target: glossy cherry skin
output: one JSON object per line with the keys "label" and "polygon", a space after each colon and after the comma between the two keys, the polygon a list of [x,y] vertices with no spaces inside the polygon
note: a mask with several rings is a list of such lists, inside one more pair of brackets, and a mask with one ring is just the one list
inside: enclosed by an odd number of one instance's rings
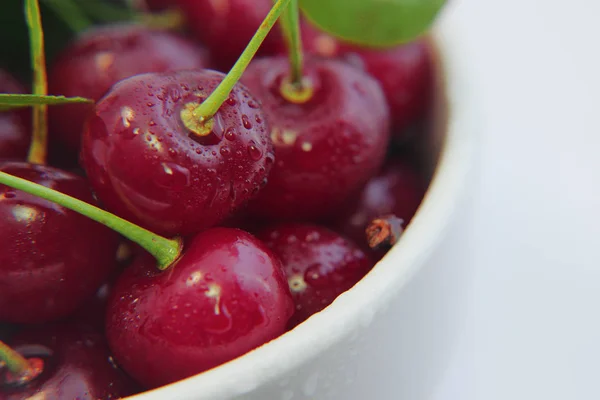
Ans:
{"label": "glossy cherry skin", "polygon": [[224,75],[216,71],[200,70],[158,74],[143,74],[121,81],[97,104],[94,115],[89,119],[83,138],[82,161],[91,182],[101,201],[112,211],[155,232],[170,235],[180,234],[187,235],[217,224],[256,193],[263,185],[274,159],[273,150],[264,116],[257,102],[244,86],[238,84],[213,118],[214,124],[209,136],[199,137],[185,127],[179,115],[187,103],[197,103],[208,96],[221,81]]}
{"label": "glossy cherry skin", "polygon": [[[98,100],[119,80],[141,73],[207,68],[210,64],[207,52],[200,46],[191,42],[184,38],[169,32],[148,29],[139,25],[123,25],[98,26],[80,35],[62,51],[52,65],[49,76],[49,93],[59,95],[84,97]],[[51,132],[73,151],[79,151],[84,120],[94,107],[85,103],[50,107],[49,114]]]}
{"label": "glossy cherry skin", "polygon": [[365,232],[366,225],[374,218],[388,214],[393,214],[404,220],[404,228],[410,222],[423,199],[426,188],[426,182],[420,175],[418,170],[408,162],[399,159],[389,161],[376,177],[372,178],[359,193],[351,198],[342,209],[334,224],[335,230],[350,238],[362,247],[367,247]]}
{"label": "glossy cherry skin", "polygon": [[200,373],[237,357],[271,340],[284,333],[286,325],[293,312],[293,303],[279,260],[263,243],[244,231],[228,228],[213,228],[196,235],[185,247],[183,255],[178,262],[165,271],[159,272],[152,257],[143,255],[119,278],[109,300],[106,331],[110,346],[118,363],[130,374],[148,388],[160,386]]}
{"label": "glossy cherry skin", "polygon": [[256,235],[265,242],[281,260],[296,307],[295,313],[289,323],[290,329],[302,322],[315,313],[320,311],[329,305],[342,293],[354,286],[371,268],[373,264],[367,255],[355,244],[336,233],[324,227],[310,224],[296,224],[292,223],[276,225],[266,228]]}
{"label": "glossy cherry skin", "polygon": [[241,80],[260,101],[271,128],[271,135],[277,158],[266,186],[249,206],[252,211],[265,218],[272,220],[316,220],[329,215],[354,191],[375,174],[384,160],[389,138],[389,113],[381,88],[375,80],[357,69],[339,61],[323,59],[307,59],[305,65],[305,77],[313,82],[314,94],[310,100],[302,104],[295,104],[284,99],[280,93],[281,81],[288,76],[289,62],[286,57],[270,57],[253,61]]}
{"label": "glossy cherry skin", "polygon": [[44,360],[44,372],[28,384],[17,387],[8,387],[0,385],[0,399],[7,400],[44,399],[49,400],[75,399],[82,400],[113,400],[136,393],[138,389],[136,384],[112,363],[104,335],[81,324],[55,324],[53,325],[32,327],[16,334],[9,343],[12,348],[29,357],[38,357]]}
{"label": "glossy cherry skin", "polygon": [[[0,184],[0,241],[2,248],[0,255],[0,321],[16,323],[40,323],[66,317],[70,314],[97,290],[116,266],[115,257],[119,236],[113,231],[90,219],[56,204]],[[95,203],[88,184],[83,178],[46,166],[17,162],[1,162],[0,170],[54,189],[89,203]]]}
{"label": "glossy cherry skin", "polygon": [[[20,110],[0,112],[0,158],[21,160],[26,158],[28,152],[31,134],[31,112],[27,109]],[[11,76],[5,71],[0,68],[0,93],[25,93],[25,89]]]}

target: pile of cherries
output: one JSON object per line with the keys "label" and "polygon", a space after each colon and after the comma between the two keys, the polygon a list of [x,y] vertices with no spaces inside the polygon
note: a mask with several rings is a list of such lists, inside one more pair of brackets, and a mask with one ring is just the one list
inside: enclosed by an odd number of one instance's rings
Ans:
{"label": "pile of cherries", "polygon": [[[0,112],[0,171],[34,182],[97,206],[181,246],[172,262],[157,269],[155,255],[113,230],[73,210],[9,186],[0,185],[0,319],[2,340],[29,363],[20,375],[0,360],[0,399],[24,399],[41,392],[55,399],[115,399],[174,382],[223,364],[285,333],[332,303],[336,297],[356,284],[386,252],[369,247],[365,230],[372,221],[400,220],[405,228],[421,202],[426,186],[413,151],[423,138],[423,122],[429,118],[433,84],[432,48],[425,37],[393,49],[376,50],[345,43],[301,19],[304,93],[286,93],[290,72],[286,42],[278,24],[268,35],[255,58],[215,113],[206,119],[195,119],[200,106],[224,79],[273,5],[272,0],[156,0],[146,2],[155,11],[176,3],[186,17],[186,29],[180,32],[152,29],[136,22],[96,26],[78,35],[55,59],[49,60],[49,94],[90,98],[96,103],[49,106],[50,156],[46,165],[26,161],[32,133],[31,108]],[[26,93],[26,89],[6,71],[0,70],[0,93]],[[383,226],[374,235],[390,235]]]}

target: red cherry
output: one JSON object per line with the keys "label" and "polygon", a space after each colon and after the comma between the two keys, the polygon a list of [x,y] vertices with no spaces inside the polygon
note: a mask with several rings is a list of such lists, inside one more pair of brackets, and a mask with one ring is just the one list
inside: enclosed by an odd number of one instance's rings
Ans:
{"label": "red cherry", "polygon": [[[0,112],[0,158],[21,159],[25,159],[28,152],[31,134],[31,115],[28,109]],[[0,93],[25,93],[25,89],[11,76],[5,71],[0,68]]]}
{"label": "red cherry", "polygon": [[389,114],[382,91],[376,81],[359,70],[339,61],[323,59],[307,59],[304,70],[305,78],[311,81],[314,88],[313,98],[302,104],[295,104],[282,98],[280,88],[283,80],[287,78],[289,71],[289,60],[285,57],[271,57],[253,61],[241,80],[261,102],[271,128],[271,137],[277,156],[277,161],[270,175],[266,186],[249,206],[251,210],[268,219],[314,220],[330,215],[354,191],[363,185],[378,170],[384,159],[389,137]]}
{"label": "red cherry", "polygon": [[[228,70],[238,58],[253,36],[273,5],[272,0],[233,0],[223,1],[201,0],[175,0],[178,5],[187,17],[189,29],[208,47],[214,60],[221,69]],[[280,33],[275,35],[271,33],[261,45],[261,52],[268,52],[272,47],[280,48]],[[273,28],[278,30],[278,26]]]}
{"label": "red cherry", "polygon": [[345,43],[307,24],[304,29],[303,36],[304,47],[310,53],[324,57],[337,57],[363,70],[378,80],[385,94],[390,110],[394,138],[403,141],[410,139],[411,127],[425,117],[430,106],[434,85],[433,50],[430,43],[425,37],[406,44],[386,49],[373,49]]}
{"label": "red cherry", "polygon": [[[53,64],[49,76],[49,93],[68,96],[80,96],[98,100],[119,80],[142,73],[205,68],[209,65],[207,54],[202,48],[183,38],[171,33],[151,29],[136,25],[112,25],[94,28],[82,34],[64,49]],[[85,119],[93,107],[86,104],[72,104],[60,106],[54,106],[49,109],[49,116],[52,133],[57,135],[72,151],[78,151]]]}
{"label": "red cherry", "polygon": [[237,357],[275,338],[284,332],[288,320],[293,313],[293,303],[279,261],[265,245],[244,231],[227,228],[213,228],[197,235],[188,243],[180,260],[166,271],[159,272],[150,256],[142,255],[119,278],[109,300],[107,319],[107,334],[110,346],[119,364],[146,387],[155,387],[167,384],[207,370]]}
{"label": "red cherry", "polygon": [[347,61],[363,69],[378,80],[382,87],[389,105],[395,139],[409,139],[406,135],[410,132],[409,127],[423,118],[430,107],[434,81],[434,75],[432,55],[432,49],[426,40],[422,39],[404,45],[384,50],[362,48],[355,46],[343,46],[339,51]]}
{"label": "red cherry", "polygon": [[315,313],[320,311],[333,302],[340,294],[354,286],[371,268],[373,264],[361,249],[353,243],[334,232],[323,227],[305,224],[283,224],[270,227],[260,232],[258,236],[281,259],[296,308],[295,314],[290,321],[290,327],[294,327]]}
{"label": "red cherry", "polygon": [[[40,198],[0,184],[0,241],[3,250],[0,254],[0,321],[18,323],[39,323],[66,317],[91,296],[115,268],[115,256],[119,236],[111,230],[75,212]],[[17,162],[1,162],[0,170],[48,187],[90,203],[95,203],[87,183],[83,178],[46,166]]]}
{"label": "red cherry", "polygon": [[333,225],[337,231],[350,238],[362,247],[367,248],[365,230],[370,221],[374,218],[388,214],[393,214],[404,221],[404,228],[410,222],[423,199],[426,188],[426,183],[413,166],[403,160],[392,160],[386,164],[380,173],[369,181],[359,194],[350,198]]}
{"label": "red cherry", "polygon": [[199,103],[211,93],[224,77],[222,73],[204,70],[157,74],[143,74],[121,81],[97,104],[95,113],[89,121],[83,138],[82,161],[90,180],[100,199],[109,209],[128,220],[165,235],[191,234],[216,224],[258,192],[270,170],[274,157],[264,116],[257,102],[243,86],[238,84],[213,118],[214,126],[208,136],[201,137],[186,129],[180,117],[180,112],[190,103]]}
{"label": "red cherry", "polygon": [[[225,1],[205,0],[177,0],[175,1],[184,12],[187,18],[189,28],[196,37],[209,48],[212,57],[220,70],[228,71],[248,44],[270,10],[273,5],[273,0],[229,0]],[[275,25],[259,49],[259,55],[269,55],[285,51],[285,44],[279,26]]]}
{"label": "red cherry", "polygon": [[84,326],[71,324],[61,324],[31,328],[15,335],[10,343],[12,348],[30,360],[35,359],[43,369],[41,374],[25,385],[12,386],[7,384],[7,375],[3,378],[0,370],[0,398],[6,400],[45,399],[49,400],[74,399],[95,399],[107,400],[120,398],[137,392],[137,385],[112,363],[104,337],[99,333]]}

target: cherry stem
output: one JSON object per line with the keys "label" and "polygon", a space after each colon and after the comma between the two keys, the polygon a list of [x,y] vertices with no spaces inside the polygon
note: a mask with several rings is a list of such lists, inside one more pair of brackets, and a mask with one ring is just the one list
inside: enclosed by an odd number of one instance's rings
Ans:
{"label": "cherry stem", "polygon": [[192,116],[201,122],[205,122],[213,117],[221,106],[226,100],[235,85],[239,80],[247,67],[252,60],[262,43],[270,31],[285,8],[287,7],[291,0],[277,0],[271,9],[247,46],[230,71],[223,80],[211,94],[197,107],[192,112]]}
{"label": "cherry stem", "polygon": [[182,250],[182,243],[181,238],[167,239],[106,211],[75,198],[44,186],[0,171],[0,183],[58,204],[64,207],[79,213],[116,231],[141,246],[156,258],[158,268],[162,270],[166,269],[178,259]]}
{"label": "cherry stem", "polygon": [[300,31],[299,14],[298,0],[291,0],[289,5],[284,12],[280,22],[287,44],[291,68],[290,84],[301,88],[303,75],[303,56],[302,43]]}
{"label": "cherry stem", "polygon": [[[30,38],[30,45],[31,59],[33,74],[33,94],[43,95],[47,95],[47,82],[46,65],[44,47],[44,38],[38,0],[25,0],[25,12]],[[33,134],[28,156],[28,162],[39,164],[44,164],[46,160],[47,146],[47,105],[36,105],[33,109]]]}
{"label": "cherry stem", "polygon": [[11,348],[0,340],[0,364],[4,363],[10,372],[14,374],[19,376],[26,375],[31,370],[31,366],[28,360],[19,353]]}
{"label": "cherry stem", "polygon": [[391,248],[399,239],[403,232],[403,225],[404,221],[392,214],[389,214],[373,219],[368,225],[365,230],[367,241],[370,248],[374,250],[382,250]]}

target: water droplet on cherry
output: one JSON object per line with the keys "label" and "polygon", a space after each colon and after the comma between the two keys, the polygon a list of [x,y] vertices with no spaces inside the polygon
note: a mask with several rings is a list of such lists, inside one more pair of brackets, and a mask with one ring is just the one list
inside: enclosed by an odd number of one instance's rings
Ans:
{"label": "water droplet on cherry", "polygon": [[225,133],[224,135],[226,139],[230,141],[234,141],[235,139],[235,130],[232,128],[228,128]]}
{"label": "water droplet on cherry", "polygon": [[253,160],[259,160],[262,156],[262,151],[255,145],[254,141],[250,141],[250,143],[248,147],[248,153]]}
{"label": "water droplet on cherry", "polygon": [[245,115],[242,115],[242,120],[243,126],[247,129],[252,129],[252,124],[249,119],[247,115],[243,114]]}

